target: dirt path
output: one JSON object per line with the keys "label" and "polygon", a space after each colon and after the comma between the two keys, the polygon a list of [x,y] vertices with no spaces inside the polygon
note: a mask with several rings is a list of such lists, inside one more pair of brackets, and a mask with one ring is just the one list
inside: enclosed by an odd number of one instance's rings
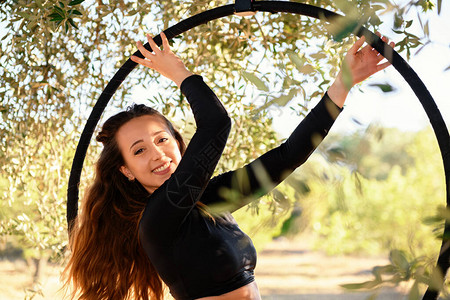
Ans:
{"label": "dirt path", "polygon": [[[346,257],[330,257],[310,250],[308,241],[304,239],[299,239],[291,241],[281,239],[271,243],[259,254],[256,272],[256,279],[264,300],[325,300],[329,299],[346,300],[366,299],[369,293],[347,293],[338,286],[344,283],[361,282],[372,278],[370,272],[374,266],[387,264],[387,260],[382,258]],[[0,300],[25,300],[26,288],[30,286],[32,270],[22,261],[0,261]],[[62,299],[62,295],[57,292],[61,285],[59,280],[60,266],[48,266],[42,288],[44,292],[43,296],[37,295],[32,300],[51,299]],[[390,289],[380,293],[378,300],[389,300],[406,299],[400,292]]]}
{"label": "dirt path", "polygon": [[[371,270],[375,266],[388,264],[387,258],[373,258],[349,256],[327,256],[320,252],[310,251],[309,240],[305,238],[292,241],[281,239],[274,241],[259,254],[255,275],[264,300],[301,300],[348,299],[346,300],[366,299],[371,293],[354,292],[350,293],[341,288],[339,284],[352,283],[357,283],[372,279]],[[404,295],[397,290],[391,289],[384,289],[376,299],[380,300],[405,299]]]}

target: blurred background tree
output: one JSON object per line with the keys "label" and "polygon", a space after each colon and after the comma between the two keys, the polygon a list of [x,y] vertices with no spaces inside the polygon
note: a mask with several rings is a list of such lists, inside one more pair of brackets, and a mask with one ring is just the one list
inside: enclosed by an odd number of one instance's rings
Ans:
{"label": "blurred background tree", "polygon": [[[292,215],[286,220],[281,232],[285,236],[296,235],[301,230],[314,236],[314,247],[331,255],[389,255],[391,263],[386,266],[376,266],[373,270],[373,281],[344,285],[347,289],[356,290],[378,289],[385,285],[394,286],[404,281],[415,281],[408,299],[421,299],[421,293],[428,284],[441,280],[433,272],[442,239],[443,221],[450,216],[444,205],[445,193],[445,182],[441,156],[434,134],[430,128],[414,133],[373,126],[369,126],[366,130],[343,136],[339,134],[332,134],[321,145],[317,155],[313,156],[288,179],[288,183],[296,182],[296,186],[303,186],[303,194],[297,196],[297,213]],[[442,299],[448,299],[448,289],[445,289]]]}
{"label": "blurred background tree", "polygon": [[[295,175],[307,184],[309,192],[301,201],[304,213],[299,221],[309,223],[308,228],[318,234],[317,245],[331,254],[365,253],[380,254],[387,249],[400,249],[413,253],[418,256],[432,253],[437,254],[439,241],[431,233],[430,228],[423,223],[427,218],[436,214],[436,210],[445,198],[445,182],[439,149],[433,133],[430,129],[413,134],[406,134],[397,130],[370,127],[366,131],[353,134],[355,147],[364,142],[365,159],[347,160],[344,153],[338,158],[330,159],[330,149],[332,156],[336,157],[336,146],[342,145],[347,146],[347,138],[337,138],[333,136],[321,145],[322,154],[307,162]],[[401,155],[403,159],[395,159],[395,155]],[[382,146],[394,143],[395,147]],[[405,149],[400,154],[398,149]],[[347,153],[353,153],[351,148]]]}
{"label": "blurred background tree", "polygon": [[[189,16],[226,3],[218,1],[148,1],[64,0],[0,1],[0,66],[0,129],[2,138],[0,144],[1,188],[0,235],[3,239],[2,247],[18,247],[24,249],[24,256],[38,260],[60,257],[67,242],[65,220],[65,196],[69,169],[78,138],[91,107],[113,74],[136,50],[135,41],[144,39],[145,33],[155,34]],[[201,74],[224,103],[234,121],[233,131],[217,172],[238,167],[278,144],[278,137],[271,127],[272,119],[268,107],[289,106],[301,116],[307,111],[309,102],[323,94],[336,74],[343,55],[354,40],[347,38],[340,42],[331,41],[326,24],[306,17],[286,14],[259,13],[252,17],[242,18],[234,16],[217,20],[191,30],[174,41],[173,48],[193,71]],[[391,0],[312,0],[304,2],[345,14],[361,17],[368,28],[375,29],[381,24],[383,15],[393,18],[395,29],[404,37],[396,45],[409,56],[412,49],[429,43],[429,30],[423,13],[435,7],[439,12],[442,2],[428,0],[396,2]],[[192,131],[192,118],[179,92],[173,84],[151,72],[138,67],[127,79],[115,95],[105,116],[129,104],[139,87],[146,88],[145,99],[177,123],[188,136]],[[346,153],[341,168],[350,167],[346,179],[360,173],[361,193],[370,194],[365,189],[377,190],[378,179],[388,181],[397,176],[415,177],[407,166],[415,160],[413,152],[406,157],[393,153],[399,149],[391,143],[393,150],[375,162],[368,156],[359,155],[372,140],[353,136],[340,139],[339,152]],[[266,241],[280,232],[282,224],[293,213],[298,213],[298,197],[310,191],[308,195],[320,195],[321,187],[294,178],[248,209],[256,212],[265,211],[257,223],[244,212],[241,221],[255,236],[255,240]],[[323,236],[344,218],[340,211],[327,223],[316,221],[320,214],[330,214],[330,208],[350,207],[348,197],[358,197],[352,192],[347,192],[345,184],[336,188],[335,196],[322,196],[332,204],[319,209],[309,220]],[[89,182],[92,170],[91,166],[98,152],[98,145],[93,142],[86,163],[81,190]],[[424,33],[420,37],[409,32],[411,24],[420,21]],[[409,19],[404,16],[415,9],[418,13],[416,19]],[[345,217],[356,218],[360,213],[348,211]],[[403,191],[392,188],[391,198],[396,193],[404,197]],[[399,161],[400,167],[391,169],[393,161]],[[380,198],[390,194],[385,190],[378,193]],[[254,224],[273,224],[269,229]],[[360,202],[351,209],[362,209]]]}

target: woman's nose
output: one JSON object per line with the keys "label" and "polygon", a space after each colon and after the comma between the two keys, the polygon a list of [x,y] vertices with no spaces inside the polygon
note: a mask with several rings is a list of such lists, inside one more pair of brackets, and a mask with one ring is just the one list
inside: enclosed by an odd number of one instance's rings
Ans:
{"label": "woman's nose", "polygon": [[155,161],[160,159],[165,156],[165,154],[163,150],[159,147],[155,146],[154,148],[153,146],[152,156],[152,160],[156,160]]}

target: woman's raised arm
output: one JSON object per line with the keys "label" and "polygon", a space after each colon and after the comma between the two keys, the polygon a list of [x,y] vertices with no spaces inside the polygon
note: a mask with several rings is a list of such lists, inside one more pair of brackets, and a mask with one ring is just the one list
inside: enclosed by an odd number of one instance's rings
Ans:
{"label": "woman's raised arm", "polygon": [[[191,211],[197,204],[212,175],[225,147],[231,126],[231,121],[225,108],[217,97],[199,75],[195,75],[186,69],[184,64],[171,50],[166,36],[162,33],[163,49],[159,49],[152,38],[148,36],[149,43],[152,48],[153,52],[146,50],[139,41],[137,44],[139,49],[145,58],[132,57],[133,61],[150,68],[175,82],[186,97],[194,116],[197,128],[176,169],[166,181],[151,194],[140,222],[141,240],[145,248],[152,243],[148,241],[157,239],[167,241],[174,235]],[[164,231],[158,230],[164,227]]]}
{"label": "woman's raised arm", "polygon": [[[365,41],[362,37],[352,46],[345,57],[341,70],[335,81],[321,100],[301,122],[286,141],[279,146],[271,150],[249,164],[240,169],[222,174],[212,179],[205,193],[204,203],[210,205],[218,204],[216,209],[234,211],[265,194],[271,190],[282,181],[298,167],[305,162],[325,137],[342,109],[348,93],[352,86],[366,79],[371,75],[389,66],[388,62],[380,64],[384,57],[368,45],[359,50]],[[383,37],[383,41],[387,42],[387,38]],[[395,43],[391,43],[392,48]]]}

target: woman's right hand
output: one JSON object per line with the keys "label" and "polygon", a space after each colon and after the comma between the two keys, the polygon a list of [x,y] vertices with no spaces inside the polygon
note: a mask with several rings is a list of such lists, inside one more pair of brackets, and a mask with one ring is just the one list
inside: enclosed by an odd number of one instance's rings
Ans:
{"label": "woman's right hand", "polygon": [[[380,54],[369,44],[361,49],[365,41],[364,35],[354,43],[347,53],[344,59],[343,65],[336,79],[328,90],[328,94],[335,104],[342,108],[349,91],[354,85],[365,80],[370,76],[390,66],[390,62],[379,63],[385,58]],[[390,47],[394,47],[396,43],[388,41],[387,37],[383,37],[377,31],[377,35],[387,44],[389,43]]]}
{"label": "woman's right hand", "polygon": [[150,68],[158,72],[176,83],[179,88],[184,79],[192,75],[192,74],[186,67],[179,57],[177,56],[171,51],[169,43],[165,34],[161,31],[162,49],[159,48],[149,34],[146,35],[150,46],[153,52],[151,52],[144,48],[142,42],[138,41],[136,46],[145,58],[140,58],[132,55],[131,60],[142,65]]}

